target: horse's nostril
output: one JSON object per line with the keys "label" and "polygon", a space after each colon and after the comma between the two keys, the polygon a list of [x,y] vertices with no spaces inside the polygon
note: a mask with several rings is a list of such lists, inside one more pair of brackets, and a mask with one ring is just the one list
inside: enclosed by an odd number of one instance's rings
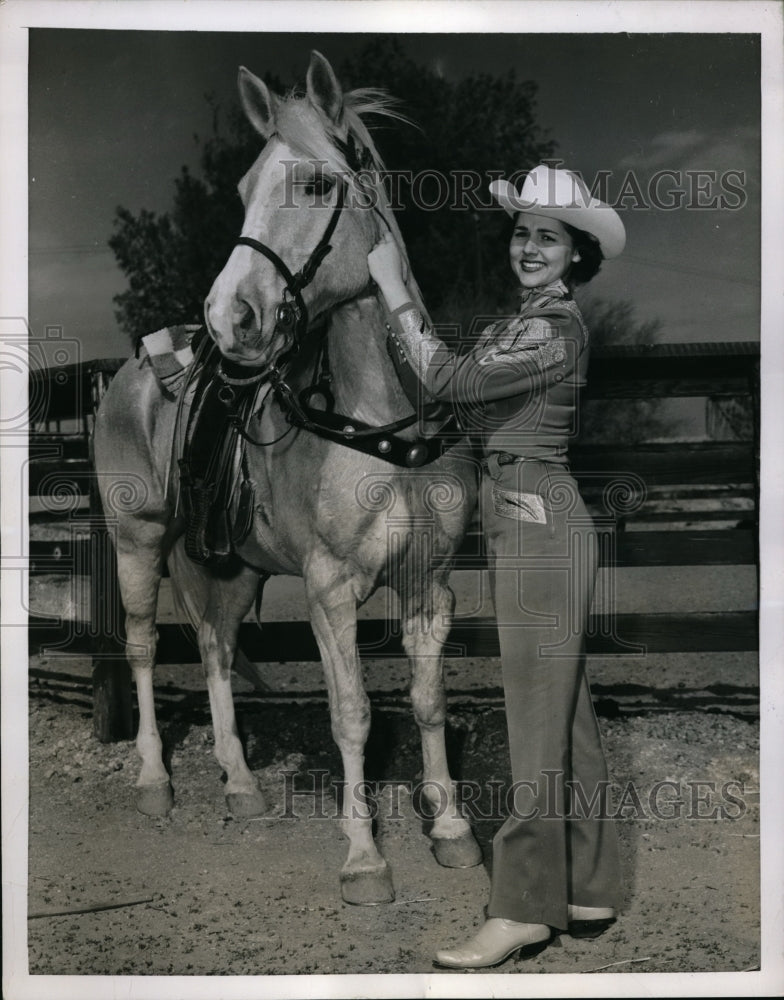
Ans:
{"label": "horse's nostril", "polygon": [[243,333],[253,333],[256,320],[255,314],[253,310],[247,303],[241,302],[240,305],[239,319],[236,325]]}

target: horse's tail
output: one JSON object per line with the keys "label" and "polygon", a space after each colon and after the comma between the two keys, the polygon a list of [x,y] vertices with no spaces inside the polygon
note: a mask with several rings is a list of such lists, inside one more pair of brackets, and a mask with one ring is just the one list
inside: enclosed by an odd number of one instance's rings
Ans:
{"label": "horse's tail", "polygon": [[[175,542],[170,551],[167,560],[171,580],[175,607],[195,629],[202,620],[207,606],[211,577],[207,570],[191,560],[185,552],[183,537]],[[269,686],[264,679],[258,665],[250,661],[238,646],[235,653],[233,669],[260,690],[269,690]]]}

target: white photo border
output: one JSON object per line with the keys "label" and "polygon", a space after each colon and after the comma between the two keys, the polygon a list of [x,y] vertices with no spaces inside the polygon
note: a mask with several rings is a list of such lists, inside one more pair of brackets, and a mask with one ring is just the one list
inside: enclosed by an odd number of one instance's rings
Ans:
{"label": "white photo border", "polygon": [[[760,663],[762,744],[761,785],[767,791],[762,812],[762,961],[761,972],[667,975],[645,973],[525,976],[524,991],[529,996],[778,996],[784,988],[782,951],[784,898],[784,814],[778,792],[784,747],[784,643],[782,581],[784,577],[784,492],[780,432],[784,394],[784,313],[782,231],[784,216],[784,51],[782,47],[782,7],[779,3],[660,0],[611,2],[533,0],[529,2],[413,0],[321,0],[283,3],[278,0],[227,0],[222,3],[173,0],[95,0],[91,2],[7,0],[0,7],[0,143],[0,217],[2,221],[0,300],[0,331],[24,329],[28,309],[27,128],[26,107],[28,30],[35,27],[156,30],[407,33],[414,24],[418,33],[451,31],[473,33],[643,32],[760,33],[762,38],[762,442]],[[6,579],[2,580],[2,800],[4,994],[8,1000],[125,997],[131,1000],[164,996],[189,998],[310,997],[517,996],[521,988],[519,976],[493,975],[201,977],[30,977],[27,971],[26,901],[27,897],[27,643],[23,612]],[[13,532],[25,532],[19,489],[2,489],[2,542],[6,552]],[[26,399],[27,380],[3,371],[0,419]],[[19,482],[24,468],[24,448],[2,448],[3,484]]]}

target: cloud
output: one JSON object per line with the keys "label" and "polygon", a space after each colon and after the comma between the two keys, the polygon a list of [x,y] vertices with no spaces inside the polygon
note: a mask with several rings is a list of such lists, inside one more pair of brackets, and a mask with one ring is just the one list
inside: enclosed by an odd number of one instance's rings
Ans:
{"label": "cloud", "polygon": [[646,168],[655,169],[665,165],[670,166],[674,159],[699,146],[705,141],[705,134],[694,130],[668,131],[654,136],[646,147],[624,158],[620,165],[626,168]]}
{"label": "cloud", "polygon": [[714,170],[718,171],[737,170],[758,171],[760,140],[760,129],[755,126],[741,126],[728,131],[705,131],[691,130],[662,132],[654,136],[644,148],[621,160],[621,167],[643,172],[663,169],[678,170]]}

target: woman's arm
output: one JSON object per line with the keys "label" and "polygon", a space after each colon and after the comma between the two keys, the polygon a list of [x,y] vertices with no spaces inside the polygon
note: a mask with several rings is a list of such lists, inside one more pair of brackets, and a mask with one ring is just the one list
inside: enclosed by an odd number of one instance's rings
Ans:
{"label": "woman's arm", "polygon": [[368,258],[370,273],[379,286],[392,317],[391,346],[411,367],[434,398],[455,403],[477,403],[542,391],[562,381],[575,370],[583,344],[583,333],[575,316],[567,310],[551,306],[544,315],[528,318],[526,337],[519,339],[515,348],[507,352],[490,349],[475,350],[459,358],[434,332],[410,297],[403,280],[400,256],[395,243],[389,237],[374,248]]}
{"label": "woman's arm", "polygon": [[413,303],[407,303],[393,313],[392,345],[400,350],[433,397],[455,403],[479,403],[543,391],[563,381],[576,369],[583,338],[577,320],[567,311],[548,317],[534,317],[526,321],[529,328],[526,337],[511,351],[475,350],[460,358],[437,337]]}
{"label": "woman's arm", "polygon": [[388,309],[393,312],[410,301],[410,294],[405,284],[402,259],[398,248],[390,232],[386,232],[382,238],[374,247],[368,255],[368,266],[371,276],[382,292]]}

